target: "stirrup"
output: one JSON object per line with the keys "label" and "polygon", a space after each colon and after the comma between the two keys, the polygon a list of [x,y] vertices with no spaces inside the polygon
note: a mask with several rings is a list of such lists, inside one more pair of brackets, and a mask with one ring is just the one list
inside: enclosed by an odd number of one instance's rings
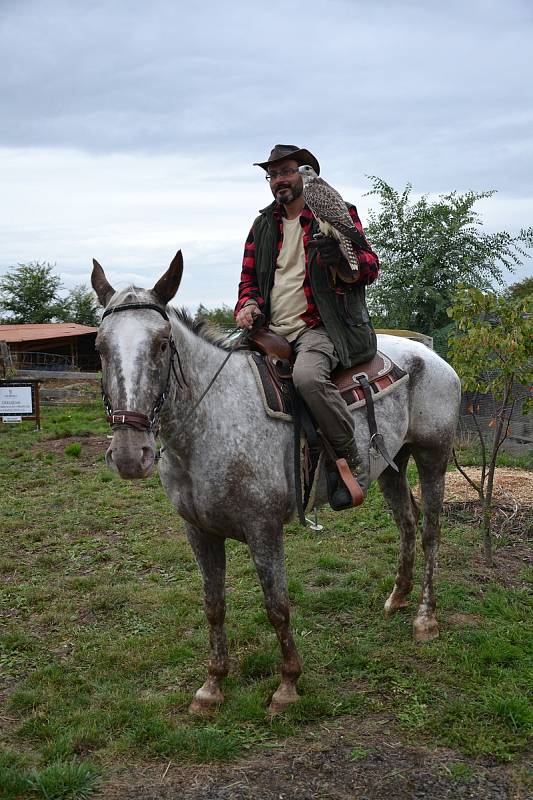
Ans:
{"label": "stirrup", "polygon": [[339,458],[335,460],[336,472],[327,472],[326,475],[328,495],[328,501],[333,510],[342,510],[359,506],[363,503],[365,496],[363,490],[349,467],[345,458]]}

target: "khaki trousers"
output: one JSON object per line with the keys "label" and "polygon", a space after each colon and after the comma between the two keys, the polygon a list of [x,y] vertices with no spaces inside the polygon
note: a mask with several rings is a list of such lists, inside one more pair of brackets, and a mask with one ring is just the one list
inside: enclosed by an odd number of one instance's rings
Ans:
{"label": "khaki trousers", "polygon": [[292,344],[296,355],[293,371],[293,379],[295,387],[306,403],[321,431],[338,453],[343,453],[352,449],[354,442],[354,428],[353,419],[335,384],[330,379],[331,372],[339,362],[334,346],[324,327],[320,326],[316,328],[306,328]]}

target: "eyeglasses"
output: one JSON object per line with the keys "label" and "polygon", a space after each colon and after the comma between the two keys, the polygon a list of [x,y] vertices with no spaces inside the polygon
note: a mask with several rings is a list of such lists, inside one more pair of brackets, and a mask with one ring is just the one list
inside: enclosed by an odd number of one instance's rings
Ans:
{"label": "eyeglasses", "polygon": [[286,167],[277,171],[275,170],[265,174],[265,179],[268,181],[276,180],[279,177],[290,177],[298,172],[298,168],[292,168]]}

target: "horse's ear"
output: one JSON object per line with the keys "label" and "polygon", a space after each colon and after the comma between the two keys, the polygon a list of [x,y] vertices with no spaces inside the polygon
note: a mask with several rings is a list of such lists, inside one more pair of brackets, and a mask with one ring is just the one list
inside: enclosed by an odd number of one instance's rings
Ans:
{"label": "horse's ear", "polygon": [[181,251],[179,249],[166,272],[153,287],[152,292],[160,303],[165,306],[173,298],[177,291],[181,281],[183,270],[183,259]]}
{"label": "horse's ear", "polygon": [[91,282],[94,290],[102,306],[106,306],[112,296],[115,292],[114,288],[108,283],[102,266],[93,258],[93,268],[91,276]]}

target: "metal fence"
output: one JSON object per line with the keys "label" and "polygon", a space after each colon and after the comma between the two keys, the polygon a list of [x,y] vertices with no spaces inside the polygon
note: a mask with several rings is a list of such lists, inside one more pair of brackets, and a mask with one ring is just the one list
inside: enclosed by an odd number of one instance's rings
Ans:
{"label": "metal fence", "polygon": [[20,370],[63,371],[79,371],[98,372],[101,368],[100,361],[98,355],[94,353],[78,354],[75,365],[69,355],[38,352],[31,352],[18,352],[12,353],[12,366]]}
{"label": "metal fence", "polygon": [[[476,442],[478,437],[477,422],[486,442],[490,445],[493,437],[496,404],[492,395],[465,391],[462,395],[458,433],[461,438]],[[523,405],[531,390],[520,384],[514,384],[512,396],[514,401],[514,405],[511,416],[508,435],[501,449],[513,455],[521,455],[533,449],[533,414],[523,415]]]}
{"label": "metal fence", "polygon": [[37,369],[41,370],[62,371],[73,369],[72,360],[68,356],[62,355],[38,352],[14,352],[12,356],[14,366],[18,369],[25,370]]}

